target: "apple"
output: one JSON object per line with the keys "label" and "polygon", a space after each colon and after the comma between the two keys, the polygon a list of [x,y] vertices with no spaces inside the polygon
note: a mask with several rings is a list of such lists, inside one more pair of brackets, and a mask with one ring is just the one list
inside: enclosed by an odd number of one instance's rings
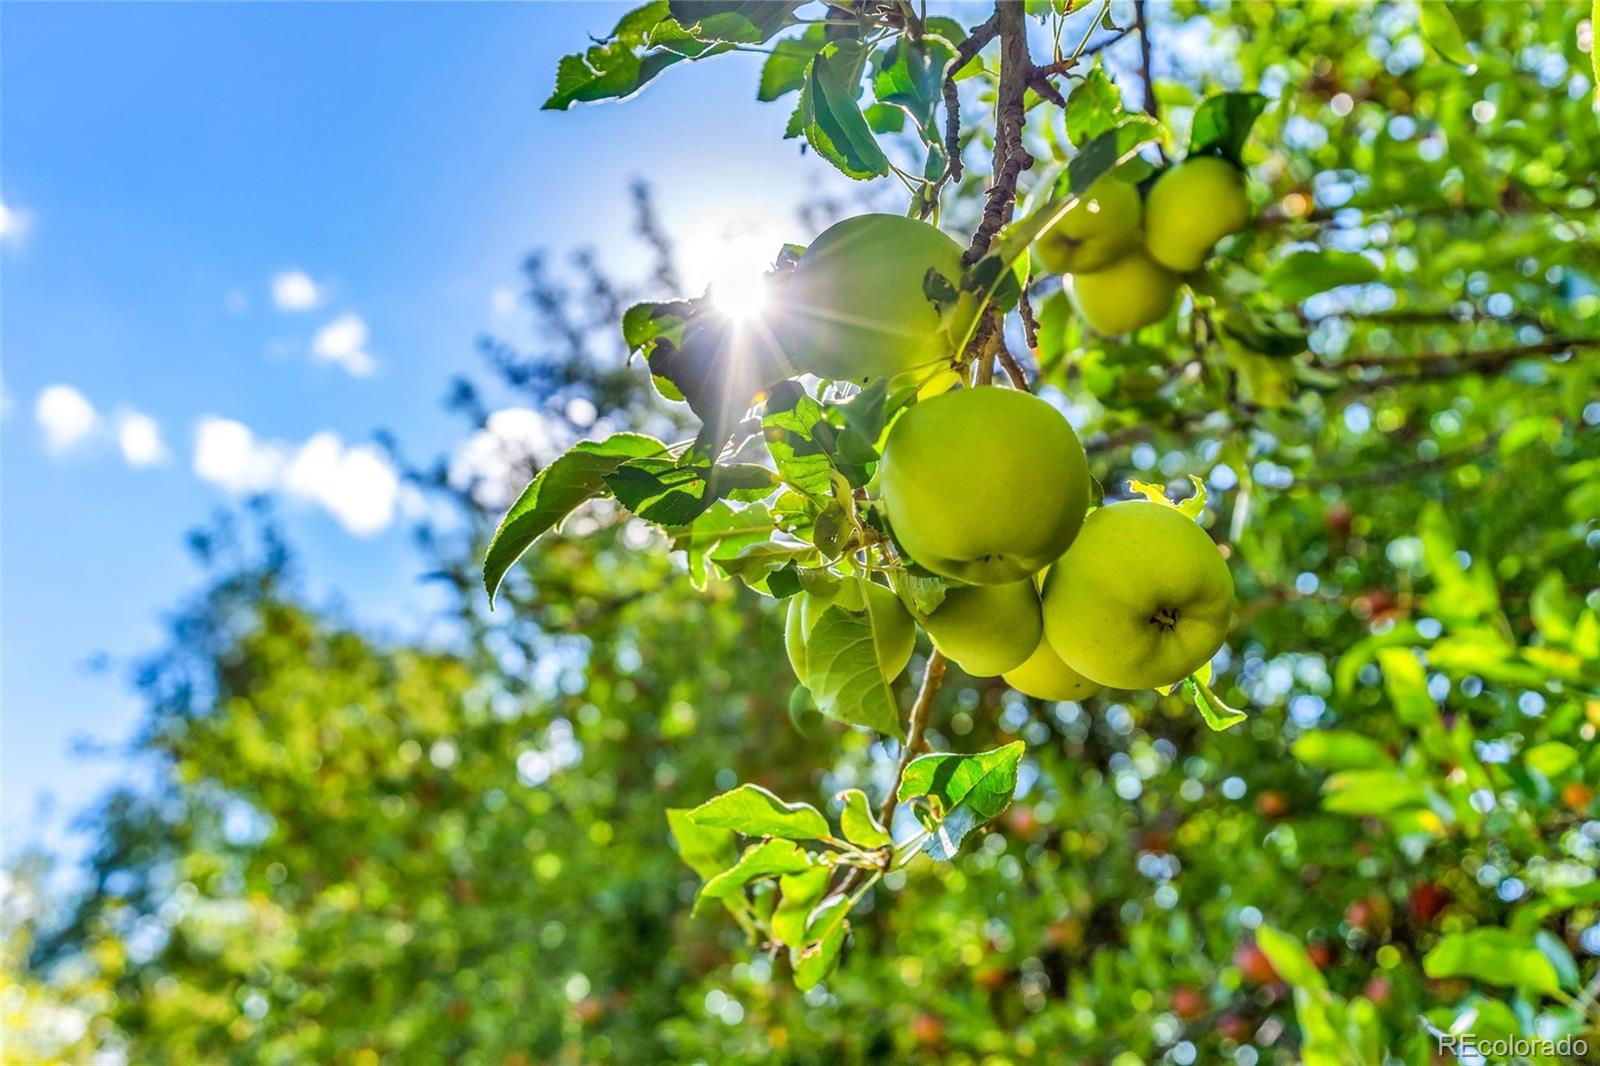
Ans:
{"label": "apple", "polygon": [[1145,243],[1150,255],[1160,264],[1181,274],[1199,270],[1220,238],[1243,231],[1248,225],[1250,213],[1244,173],[1230,162],[1219,157],[1203,156],[1188,159],[1166,170],[1151,187],[1145,206]]}
{"label": "apple", "polygon": [[1103,506],[1089,515],[1071,549],[1051,568],[1044,586],[1043,605],[1046,639],[1066,665],[1102,685],[1126,689],[1154,688],[1177,683],[1208,662],[1224,642],[1233,607],[1233,582],[1221,553],[1203,530],[1176,508],[1156,502],[1135,501]]}
{"label": "apple", "polygon": [[1037,239],[1035,246],[1041,264],[1051,273],[1063,274],[1101,270],[1138,245],[1141,235],[1140,226],[1142,207],[1138,191],[1135,185],[1107,174],[1092,183],[1072,208],[1052,227]]}
{"label": "apple", "polygon": [[940,314],[924,291],[925,275],[933,268],[958,288],[962,274],[962,247],[933,225],[893,214],[865,214],[846,219],[823,231],[802,255],[790,278],[776,330],[784,354],[796,370],[833,380],[864,384],[876,378],[893,378],[921,368],[931,375],[952,356],[947,339],[940,330]]}
{"label": "apple", "polygon": [[1042,640],[1042,620],[1037,592],[1030,578],[1001,585],[958,586],[948,589],[938,608],[923,623],[935,647],[973,677],[997,676],[1024,663]]}
{"label": "apple", "polygon": [[785,647],[797,679],[808,687],[808,644],[819,621],[829,607],[836,606],[855,614],[866,613],[870,619],[878,664],[886,678],[894,678],[906,667],[915,645],[916,633],[915,623],[899,599],[890,589],[862,578],[846,578],[832,595],[821,595],[802,591],[790,599],[785,624]]}
{"label": "apple", "polygon": [[1238,946],[1233,955],[1233,963],[1246,981],[1259,985],[1265,985],[1278,979],[1278,974],[1265,953],[1253,942],[1246,942]]}
{"label": "apple", "polygon": [[1073,291],[1079,311],[1095,330],[1103,334],[1119,334],[1131,332],[1162,320],[1172,307],[1179,283],[1177,276],[1156,262],[1141,249],[1133,249],[1102,270],[1073,275]]}
{"label": "apple", "polygon": [[1170,998],[1170,1005],[1174,1014],[1185,1021],[1193,1021],[1202,1017],[1208,1012],[1209,1002],[1203,993],[1191,987],[1179,985],[1172,990]]}
{"label": "apple", "polygon": [[1089,680],[1062,661],[1046,639],[1041,639],[1033,653],[1025,662],[1004,674],[1002,679],[1011,687],[1026,695],[1045,700],[1082,700],[1098,692],[1102,686]]}
{"label": "apple", "polygon": [[904,413],[891,428],[879,467],[879,491],[896,540],[910,558],[931,572],[972,585],[1005,584],[1024,580],[1053,561],[1074,542],[1087,507],[1089,476],[1084,451],[1067,419],[1047,402],[1026,392],[995,386],[962,388],[919,402]]}

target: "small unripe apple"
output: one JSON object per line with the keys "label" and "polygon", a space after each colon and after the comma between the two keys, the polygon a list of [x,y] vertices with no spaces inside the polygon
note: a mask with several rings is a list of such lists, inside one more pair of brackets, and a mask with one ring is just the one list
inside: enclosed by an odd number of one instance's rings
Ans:
{"label": "small unripe apple", "polygon": [[948,589],[938,608],[926,619],[925,626],[936,648],[974,678],[999,675],[1025,662],[1042,639],[1042,619],[1037,592],[1030,578],[1002,585],[959,586]]}
{"label": "small unripe apple", "polygon": [[924,369],[931,375],[951,357],[948,342],[940,330],[940,314],[923,289],[927,272],[932,268],[958,288],[962,274],[962,246],[932,225],[898,215],[868,214],[842,220],[819,235],[802,255],[789,280],[777,331],[782,350],[796,370],[833,380],[861,383]]}
{"label": "small unripe apple", "polygon": [[1041,639],[1032,655],[1024,663],[1003,674],[1003,679],[1009,686],[1026,695],[1045,700],[1083,700],[1098,692],[1102,686],[1088,679],[1063,662],[1046,639]]}
{"label": "small unripe apple", "polygon": [[1128,333],[1162,320],[1172,308],[1179,282],[1177,276],[1156,262],[1141,249],[1134,248],[1099,271],[1073,274],[1073,293],[1080,312],[1095,330],[1103,334]]}
{"label": "small unripe apple", "polygon": [[785,647],[798,681],[808,686],[808,646],[818,623],[829,607],[836,606],[854,614],[866,613],[870,620],[878,664],[885,677],[892,679],[905,668],[914,649],[916,634],[915,623],[896,595],[886,587],[860,578],[846,578],[836,593],[828,597],[803,591],[792,597],[787,612],[785,626]]}
{"label": "small unripe apple", "polygon": [[1151,187],[1145,207],[1145,244],[1152,257],[1160,264],[1181,274],[1199,270],[1220,238],[1243,231],[1248,225],[1250,212],[1244,173],[1230,162],[1215,156],[1189,158],[1164,172]]}
{"label": "small unripe apple", "polygon": [[1265,953],[1253,941],[1239,944],[1233,955],[1233,963],[1245,980],[1253,984],[1264,985],[1277,980],[1278,974]]}
{"label": "small unripe apple", "polygon": [[1207,999],[1202,993],[1191,987],[1185,986],[1178,986],[1171,991],[1170,1004],[1173,1013],[1181,1019],[1188,1021],[1196,1020],[1206,1015],[1209,1005]]}
{"label": "small unripe apple", "polygon": [[1093,182],[1076,203],[1054,226],[1036,240],[1035,247],[1040,261],[1048,272],[1059,274],[1093,271],[1105,268],[1140,243],[1142,206],[1138,191],[1134,185],[1111,175],[1105,175]]}
{"label": "small unripe apple", "polygon": [[1046,639],[1066,664],[1099,684],[1126,689],[1154,688],[1177,683],[1208,662],[1224,643],[1233,607],[1233,582],[1221,553],[1202,529],[1177,509],[1164,504],[1136,501],[1101,507],[1089,516],[1071,549],[1051,568],[1044,585],[1043,606]]}
{"label": "small unripe apple", "polygon": [[880,493],[896,540],[914,561],[934,573],[973,585],[1005,584],[1026,579],[1050,563],[1073,542],[1087,509],[1089,475],[1083,448],[1066,418],[1046,401],[1022,391],[993,385],[960,389],[919,402],[898,418],[889,434],[879,468]]}

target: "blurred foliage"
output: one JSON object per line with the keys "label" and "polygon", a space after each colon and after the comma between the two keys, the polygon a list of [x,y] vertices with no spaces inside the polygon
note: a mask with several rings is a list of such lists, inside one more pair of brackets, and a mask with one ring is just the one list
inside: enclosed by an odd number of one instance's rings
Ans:
{"label": "blurred foliage", "polygon": [[[883,795],[894,760],[865,734],[825,722],[796,700],[772,603],[729,581],[692,589],[681,557],[603,500],[513,570],[491,617],[474,574],[491,522],[544,457],[523,455],[493,475],[438,466],[415,473],[448,514],[418,533],[454,603],[452,639],[432,646],[378,639],[304,599],[283,547],[223,534],[201,542],[218,578],[174,623],[171,646],[139,674],[150,710],[135,750],[155,768],[156,785],[97,807],[85,890],[71,899],[39,894],[53,880],[34,858],[9,871],[1,944],[6,1061],[84,1061],[92,1049],[139,1062],[945,1062],[1232,1063],[1430,1061],[1435,1029],[1493,1036],[1585,1034],[1600,1049],[1600,748],[1600,358],[1600,240],[1591,30],[1578,4],[1451,4],[1459,40],[1410,5],[1178,4],[1154,15],[1155,92],[1175,145],[1204,93],[1257,88],[1273,100],[1244,149],[1261,218],[1171,320],[1122,343],[1088,336],[1049,282],[1037,284],[1033,371],[1072,403],[1101,483],[1204,481],[1239,584],[1241,618],[1213,684],[1249,721],[1213,734],[1179,694],[1044,705],[952,671],[929,728],[934,749],[973,752],[1025,741],[1016,803],[951,864],[918,860],[861,901],[840,971],[807,992],[723,916],[691,917],[698,879],[671,850],[664,815],[747,781],[822,807],[843,788]],[[649,282],[634,293],[580,258],[569,271],[530,259],[528,298],[540,339],[533,351],[485,341],[492,391],[461,382],[452,403],[482,428],[507,394],[574,438],[616,428],[682,436],[686,423],[626,361],[615,323],[633,297],[678,295],[665,241],[641,194]],[[943,212],[950,226],[975,218],[988,168],[972,165]],[[1040,159],[1071,154],[1060,114],[1040,111],[1028,134]],[[1138,70],[1133,37],[1098,54],[1120,84]],[[967,115],[986,115],[992,77],[962,82]]]}

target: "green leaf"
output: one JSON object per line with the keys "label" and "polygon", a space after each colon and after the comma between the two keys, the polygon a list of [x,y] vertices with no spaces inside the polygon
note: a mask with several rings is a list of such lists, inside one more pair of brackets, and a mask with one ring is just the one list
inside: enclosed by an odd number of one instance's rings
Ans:
{"label": "green leaf", "polygon": [[746,44],[759,44],[792,23],[793,12],[800,6],[800,0],[670,0],[669,9],[672,18],[687,34],[700,41],[724,41]]}
{"label": "green leaf", "polygon": [[1332,774],[1324,783],[1323,809],[1334,813],[1381,816],[1401,810],[1419,808],[1426,805],[1426,795],[1423,786],[1406,773],[1396,769],[1351,769]]}
{"label": "green leaf", "polygon": [[485,587],[492,603],[506,572],[539,536],[556,526],[580,504],[607,491],[605,476],[626,462],[641,457],[665,455],[667,446],[652,437],[631,433],[620,433],[601,441],[582,441],[538,473],[503,517],[486,551],[483,571]]}
{"label": "green leaf", "polygon": [[694,519],[692,523],[672,530],[672,550],[684,550],[691,582],[695,588],[704,590],[710,577],[708,564],[714,563],[726,573],[725,562],[736,557],[747,548],[767,540],[775,529],[773,516],[765,505],[755,504],[736,508],[725,501],[719,500]]}
{"label": "green leaf", "polygon": [[670,458],[646,458],[631,460],[605,475],[605,481],[620,504],[640,518],[666,526],[681,526],[689,524],[720,498],[748,499],[752,494],[758,498],[777,486],[777,478],[764,467],[752,464],[737,464],[717,466],[683,465]]}
{"label": "green leaf", "polygon": [[1254,123],[1269,102],[1264,95],[1254,92],[1226,92],[1207,97],[1196,109],[1191,130],[1189,156],[1216,155],[1242,166],[1242,150]]}
{"label": "green leaf", "polygon": [[1423,37],[1440,57],[1449,63],[1469,73],[1476,70],[1476,64],[1466,40],[1451,8],[1451,2],[1424,2],[1419,4],[1419,23]]}
{"label": "green leaf", "polygon": [[786,839],[771,839],[747,848],[735,864],[708,880],[699,893],[694,910],[700,914],[706,901],[723,899],[738,892],[752,881],[805,871],[813,865],[812,857],[795,843]]}
{"label": "green leaf", "polygon": [[778,942],[788,946],[804,946],[809,917],[827,891],[832,871],[826,866],[817,866],[799,873],[783,875],[779,879],[779,901],[771,920],[772,933]]}
{"label": "green leaf", "polygon": [[[791,571],[800,566],[814,566],[820,563],[819,553],[811,545],[796,545],[764,540],[748,545],[730,558],[716,557],[714,561],[720,570],[729,577],[740,579],[755,592],[778,596],[778,590],[772,587],[775,576],[783,571]],[[787,595],[799,591],[797,578]]]}
{"label": "green leaf", "polygon": [[1221,731],[1247,720],[1247,714],[1224,703],[1208,685],[1195,676],[1190,676],[1184,682],[1196,707],[1200,712],[1208,727],[1214,731]]}
{"label": "green leaf", "polygon": [[1301,736],[1292,744],[1292,752],[1299,761],[1308,765],[1326,769],[1377,769],[1392,765],[1392,761],[1381,744],[1371,738],[1350,731],[1321,730]]}
{"label": "green leaf", "polygon": [[767,396],[762,421],[763,436],[779,473],[788,484],[800,492],[816,498],[826,498],[831,491],[833,463],[826,449],[815,437],[817,427],[825,421],[824,408],[795,381],[785,381],[774,387]]}
{"label": "green leaf", "polygon": [[1578,762],[1579,757],[1577,751],[1567,744],[1557,741],[1550,741],[1530,747],[1523,754],[1523,761],[1531,769],[1548,778],[1558,777]]}
{"label": "green leaf", "polygon": [[807,925],[806,942],[801,948],[791,948],[790,956],[796,987],[803,991],[815,986],[827,977],[835,968],[849,927],[847,917],[851,908],[851,899],[842,895],[834,895],[814,911]]}
{"label": "green leaf", "polygon": [[880,103],[893,106],[911,117],[923,131],[938,139],[935,112],[942,99],[943,70],[953,57],[953,50],[936,36],[915,40],[903,36],[897,38],[877,58],[877,69],[872,82],[875,97]]}
{"label": "green leaf", "polygon": [[1316,251],[1304,250],[1295,252],[1274,264],[1266,274],[1265,282],[1279,298],[1290,303],[1298,303],[1313,295],[1344,285],[1369,283],[1379,278],[1380,270],[1370,259],[1357,253],[1325,249]]}
{"label": "green leaf", "polygon": [[1534,932],[1534,943],[1555,969],[1562,987],[1576,992],[1581,984],[1581,975],[1575,959],[1566,944],[1558,937],[1546,929],[1540,928]]}
{"label": "green leaf", "polygon": [[935,801],[934,826],[922,850],[938,861],[952,861],[968,834],[996,818],[1010,803],[1016,787],[1018,768],[1025,749],[1023,742],[1017,741],[999,748],[972,755],[936,754],[919,757],[908,764],[896,798],[901,802],[927,797]]}
{"label": "green leaf", "polygon": [[1443,734],[1443,725],[1436,703],[1428,691],[1426,675],[1421,661],[1411,648],[1384,648],[1377,652],[1376,659],[1383,673],[1386,689],[1397,720],[1426,736],[1438,736]]}
{"label": "green leaf", "polygon": [[801,98],[805,137],[815,150],[848,177],[859,180],[885,175],[889,172],[889,163],[855,100],[859,84],[851,84],[847,79],[857,75],[856,59],[860,46],[855,42],[835,42],[814,57]]}
{"label": "green leaf", "polygon": [[794,840],[808,840],[819,839],[830,835],[830,827],[822,814],[809,804],[799,803],[789,804],[759,785],[745,784],[709,800],[689,812],[689,818],[698,825],[731,830],[747,836],[777,837]]}
{"label": "green leaf", "polygon": [[839,721],[862,726],[896,737],[903,736],[899,706],[880,666],[876,647],[878,640],[872,612],[853,613],[831,605],[817,621],[807,643],[807,685],[823,713]]}
{"label": "green leaf", "polygon": [[730,831],[696,823],[690,817],[691,812],[687,809],[669,808],[666,813],[670,831],[682,860],[704,880],[709,880],[733,863],[736,854],[734,834]]}
{"label": "green leaf", "polygon": [[846,840],[864,848],[876,848],[888,845],[892,842],[890,835],[878,821],[870,806],[865,793],[857,788],[839,792],[838,798],[843,804],[840,818],[842,832]]}
{"label": "green leaf", "polygon": [[1431,978],[1468,977],[1496,986],[1517,988],[1544,994],[1554,994],[1560,992],[1560,980],[1554,964],[1529,939],[1502,928],[1480,928],[1466,932],[1447,935],[1424,957],[1424,972]]}
{"label": "green leaf", "polygon": [[827,43],[824,26],[812,25],[799,37],[786,37],[774,42],[772,53],[764,63],[760,77],[757,99],[764,102],[774,101],[787,94],[801,89],[805,85],[808,67],[813,56]]}
{"label": "green leaf", "polygon": [[1097,63],[1074,89],[1068,98],[1064,116],[1067,138],[1075,145],[1084,145],[1105,133],[1121,126],[1128,117],[1122,101],[1121,93],[1102,67]]}
{"label": "green leaf", "polygon": [[1286,933],[1268,926],[1261,926],[1256,931],[1256,942],[1279,975],[1290,985],[1319,993],[1327,993],[1326,981],[1300,942]]}

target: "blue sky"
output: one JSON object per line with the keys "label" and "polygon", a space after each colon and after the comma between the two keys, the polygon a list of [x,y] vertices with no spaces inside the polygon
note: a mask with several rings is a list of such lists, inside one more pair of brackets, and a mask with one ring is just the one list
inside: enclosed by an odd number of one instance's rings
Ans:
{"label": "blue sky", "polygon": [[[73,756],[75,738],[113,745],[127,736],[140,711],[119,669],[97,673],[86,664],[101,653],[124,663],[159,644],[162,616],[197,583],[182,536],[252,486],[278,490],[287,531],[319,596],[340,598],[359,620],[404,633],[427,603],[401,518],[404,498],[386,486],[372,431],[389,427],[416,458],[455,448],[464,427],[439,404],[450,375],[478,367],[472,340],[486,330],[517,336],[517,316],[505,313],[520,259],[530,248],[594,245],[618,273],[632,272],[626,187],[638,175],[656,184],[669,228],[681,236],[752,225],[765,239],[806,241],[790,206],[833,179],[826,165],[780,139],[788,107],[753,102],[759,56],[735,56],[669,73],[636,100],[564,113],[539,111],[559,55],[608,30],[624,7],[589,3],[517,5],[6,5],[0,35],[0,342],[6,409],[0,428],[0,825],[5,854],[33,840],[63,845],[63,826],[108,782],[129,773],[116,759]],[[698,240],[690,269],[699,283],[720,252],[714,240]],[[48,792],[56,802],[46,818],[36,800]]]}

